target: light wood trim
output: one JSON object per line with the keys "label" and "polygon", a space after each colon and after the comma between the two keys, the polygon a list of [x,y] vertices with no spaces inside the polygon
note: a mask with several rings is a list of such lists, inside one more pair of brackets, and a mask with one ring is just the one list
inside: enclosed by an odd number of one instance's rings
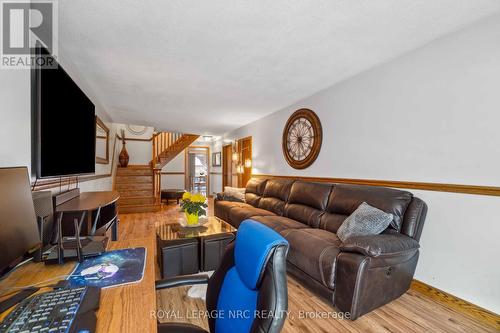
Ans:
{"label": "light wood trim", "polygon": [[455,310],[456,311],[473,318],[488,326],[500,331],[500,316],[496,314],[469,302],[447,293],[439,289],[414,279],[411,284],[411,289],[419,292],[432,299],[441,303],[447,307]]}
{"label": "light wood trim", "polygon": [[73,183],[80,183],[94,180],[104,178],[111,177],[111,174],[107,174],[93,175],[73,177],[67,177],[60,179],[56,179],[38,180],[36,183],[32,181],[32,186],[34,186],[33,190],[44,190],[52,188],[61,187],[67,186]]}
{"label": "light wood trim", "polygon": [[118,138],[119,139],[121,140],[125,139],[125,141],[139,141],[148,142],[153,140],[155,136],[155,135],[149,138],[133,138],[124,136],[124,138],[123,138],[118,134],[116,134]]}
{"label": "light wood trim", "polygon": [[109,129],[100,118],[96,115],[95,117],[96,125],[100,127],[107,134],[104,136],[97,136],[96,134],[96,140],[99,139],[105,139],[106,141],[105,157],[101,157],[97,156],[95,158],[95,163],[102,164],[109,164],[109,135],[110,131]]}
{"label": "light wood trim", "polygon": [[125,137],[125,141],[135,141],[144,142],[148,142],[152,141],[152,137],[150,138],[135,138]]}
{"label": "light wood trim", "polygon": [[206,153],[207,163],[207,194],[211,193],[210,188],[211,162],[210,158],[211,156],[210,146],[206,145],[196,145],[198,146],[189,145],[184,151],[185,156],[184,157],[185,183],[185,189],[188,189],[188,183],[189,183],[188,179],[189,175],[188,170],[188,153],[190,148],[195,148],[193,149],[200,148],[205,149]]}
{"label": "light wood trim", "polygon": [[489,186],[467,185],[436,183],[415,182],[405,181],[379,180],[360,179],[340,178],[318,177],[290,176],[259,174],[253,174],[252,177],[263,178],[273,178],[296,179],[315,182],[340,183],[363,185],[377,186],[398,188],[407,189],[412,189],[443,192],[460,193],[493,196],[500,196],[500,187]]}

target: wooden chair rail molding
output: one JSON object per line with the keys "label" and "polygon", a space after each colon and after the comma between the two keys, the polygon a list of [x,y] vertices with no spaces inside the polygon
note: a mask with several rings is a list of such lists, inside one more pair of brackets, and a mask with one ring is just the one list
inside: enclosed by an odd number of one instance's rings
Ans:
{"label": "wooden chair rail molding", "polygon": [[161,175],[185,175],[185,172],[173,172],[163,171],[162,170]]}
{"label": "wooden chair rail molding", "polygon": [[265,174],[254,174],[251,176],[258,178],[274,178],[297,179],[305,181],[319,182],[352,184],[399,188],[404,189],[413,189],[431,191],[446,192],[494,196],[500,196],[500,187],[488,186],[466,185],[435,183],[416,182],[404,181],[380,180],[359,179],[341,178],[316,177],[294,176],[269,175]]}

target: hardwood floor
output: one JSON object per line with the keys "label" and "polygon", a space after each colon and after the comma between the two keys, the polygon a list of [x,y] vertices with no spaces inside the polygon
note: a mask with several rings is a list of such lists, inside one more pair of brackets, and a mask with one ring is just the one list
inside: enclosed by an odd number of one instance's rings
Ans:
{"label": "hardwood floor", "polygon": [[[443,304],[415,290],[410,290],[400,298],[354,321],[343,319],[336,319],[335,309],[300,285],[290,276],[288,280],[289,296],[289,316],[282,331],[287,333],[304,332],[377,332],[455,332],[460,333],[483,332],[499,332],[498,328],[486,326],[472,317],[466,316]],[[203,300],[187,297],[188,286],[157,292],[157,308],[160,322],[188,322],[208,329],[207,321],[204,317],[205,306]],[[168,221],[174,221],[181,216],[177,206],[172,203],[168,206],[163,205],[160,212],[125,214],[120,215],[119,235],[120,239],[127,239],[127,235],[139,235],[150,236],[154,232],[156,223]],[[213,214],[213,200],[209,201],[209,214]],[[159,280],[159,270],[157,266],[156,275]],[[328,318],[319,318],[326,315]]]}

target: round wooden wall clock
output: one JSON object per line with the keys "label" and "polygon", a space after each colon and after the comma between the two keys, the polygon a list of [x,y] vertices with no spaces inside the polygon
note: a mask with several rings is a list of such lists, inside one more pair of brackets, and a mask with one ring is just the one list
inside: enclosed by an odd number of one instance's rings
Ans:
{"label": "round wooden wall clock", "polygon": [[282,149],[286,160],[290,166],[296,169],[303,169],[309,167],[315,160],[319,154],[322,142],[322,128],[321,123],[317,115],[311,109],[299,109],[293,113],[287,122],[283,131],[282,144]]}

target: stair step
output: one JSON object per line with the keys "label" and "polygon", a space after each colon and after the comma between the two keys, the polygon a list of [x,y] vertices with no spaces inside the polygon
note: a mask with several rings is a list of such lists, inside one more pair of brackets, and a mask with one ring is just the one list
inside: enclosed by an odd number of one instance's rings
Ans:
{"label": "stair step", "polygon": [[152,212],[156,212],[160,210],[161,209],[161,205],[153,204],[149,204],[151,205],[129,205],[119,206],[117,211],[121,214],[128,213],[135,213]]}
{"label": "stair step", "polygon": [[134,197],[145,197],[152,196],[154,195],[153,190],[154,189],[150,189],[148,190],[128,190],[119,192],[121,197],[125,198]]}
{"label": "stair step", "polygon": [[115,183],[115,189],[120,192],[121,191],[126,192],[124,191],[133,190],[152,190],[153,186],[153,182],[138,182],[140,183],[134,182],[122,182],[118,183]]}
{"label": "stair step", "polygon": [[117,175],[122,176],[138,176],[145,175],[143,176],[152,175],[152,170],[150,166],[149,165],[147,169],[141,169],[143,168],[138,169],[132,168],[133,169],[125,168],[117,168]]}
{"label": "stair step", "polygon": [[157,199],[153,196],[140,196],[136,197],[121,197],[119,200],[118,205],[133,205],[150,204],[154,204],[156,200]]}
{"label": "stair step", "polygon": [[153,176],[151,175],[137,175],[139,176],[131,175],[121,175],[117,174],[115,178],[115,182],[116,184],[121,183],[141,183],[139,182],[146,183],[152,183],[153,181]]}

